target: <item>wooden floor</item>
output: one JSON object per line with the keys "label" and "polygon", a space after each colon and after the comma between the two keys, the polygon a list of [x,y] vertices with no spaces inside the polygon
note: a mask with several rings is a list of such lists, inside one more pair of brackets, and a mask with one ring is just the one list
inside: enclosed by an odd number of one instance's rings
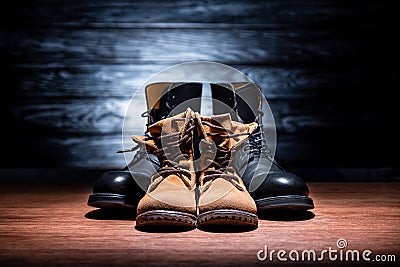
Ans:
{"label": "wooden floor", "polygon": [[[324,249],[338,249],[336,242],[339,238],[347,240],[347,249],[372,250],[373,254],[396,255],[396,260],[400,261],[400,183],[310,183],[310,190],[316,206],[312,212],[294,216],[274,214],[260,216],[258,229],[245,232],[225,231],[215,232],[196,230],[181,232],[143,232],[135,229],[134,213],[128,211],[110,215],[85,205],[91,189],[90,185],[55,185],[44,187],[25,185],[1,185],[0,191],[0,266],[32,265],[37,266],[75,266],[88,265],[95,266],[114,265],[118,266],[151,265],[222,265],[269,265],[280,262],[275,257],[272,263],[267,260],[261,263],[257,258],[257,252],[267,245],[269,250],[300,250],[312,249],[318,252]],[[332,263],[327,256],[324,263]]]}

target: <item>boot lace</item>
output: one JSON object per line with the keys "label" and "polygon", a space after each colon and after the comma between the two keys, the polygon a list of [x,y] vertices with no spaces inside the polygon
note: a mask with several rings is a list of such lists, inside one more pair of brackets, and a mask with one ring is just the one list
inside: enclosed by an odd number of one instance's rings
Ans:
{"label": "boot lace", "polygon": [[268,146],[267,145],[263,140],[263,138],[260,129],[258,129],[249,139],[249,144],[247,147],[247,149],[252,156],[256,157],[260,157],[261,154],[267,155],[267,157],[272,158],[272,153]]}
{"label": "boot lace", "polygon": [[[186,124],[184,130],[182,134],[178,132],[169,134],[154,138],[151,137],[147,140],[154,139],[159,149],[152,151],[160,160],[160,167],[154,178],[161,176],[166,177],[172,174],[184,175],[190,179],[191,178],[191,174],[189,170],[187,170],[186,166],[179,163],[177,163],[183,160],[189,160],[191,156],[189,156],[193,137],[192,133],[195,126],[192,120],[191,122]],[[161,139],[164,139],[163,143],[164,147],[161,147]]]}
{"label": "boot lace", "polygon": [[[183,160],[189,160],[193,135],[193,129],[195,128],[194,121],[192,120],[187,122],[182,133],[178,132],[155,137],[150,136],[146,136],[144,140],[145,141],[153,140],[158,148],[145,152],[156,155],[160,163],[160,167],[157,171],[151,178],[151,185],[159,177],[165,178],[172,174],[178,175],[180,177],[184,176],[191,180],[191,174],[185,165],[178,163]],[[127,150],[117,151],[120,153],[136,151],[141,145],[139,145]],[[182,179],[186,186],[190,186],[188,179]],[[161,180],[156,184],[160,184]],[[175,120],[181,120],[180,118]]]}
{"label": "boot lace", "polygon": [[[221,145],[216,145],[216,154],[215,159],[206,158],[205,160],[208,165],[207,169],[204,172],[203,183],[206,183],[207,181],[214,180],[218,178],[223,178],[227,180],[233,184],[237,188],[242,191],[245,190],[241,184],[241,180],[238,176],[234,174],[234,168],[232,165],[231,153],[232,155],[233,150],[227,148],[220,144]],[[210,136],[214,139],[229,139],[221,142],[223,144],[225,143],[231,138],[237,141],[239,136],[244,135],[251,135],[248,133],[239,133],[237,134],[229,133],[228,130],[222,127],[218,126],[206,121],[202,121],[202,123],[214,129],[221,131],[222,132],[211,133],[207,133],[207,136]],[[213,148],[210,142],[205,143],[206,152],[212,152]]]}
{"label": "boot lace", "polygon": [[260,108],[258,111],[258,115],[255,120],[256,121],[257,121],[259,126],[257,130],[249,137],[249,141],[248,146],[247,144],[243,150],[248,151],[250,158],[259,158],[263,156],[269,160],[270,162],[283,171],[284,171],[283,167],[282,167],[275,161],[271,150],[265,142],[262,133],[262,118],[264,114],[264,113]]}

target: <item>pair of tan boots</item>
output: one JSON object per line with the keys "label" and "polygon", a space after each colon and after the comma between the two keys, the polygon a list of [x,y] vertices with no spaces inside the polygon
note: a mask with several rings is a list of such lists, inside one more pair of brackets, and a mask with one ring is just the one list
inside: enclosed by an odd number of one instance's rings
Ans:
{"label": "pair of tan boots", "polygon": [[145,146],[148,152],[157,156],[160,162],[160,168],[151,178],[151,182],[145,195],[140,201],[137,208],[136,227],[156,226],[172,226],[195,227],[218,225],[249,226],[257,227],[258,222],[256,205],[234,168],[235,152],[242,146],[257,127],[257,123],[244,124],[232,121],[230,115],[226,114],[204,117],[188,108],[185,112],[172,117],[161,120],[147,128],[151,137],[139,136],[133,136],[132,139],[137,143]]}

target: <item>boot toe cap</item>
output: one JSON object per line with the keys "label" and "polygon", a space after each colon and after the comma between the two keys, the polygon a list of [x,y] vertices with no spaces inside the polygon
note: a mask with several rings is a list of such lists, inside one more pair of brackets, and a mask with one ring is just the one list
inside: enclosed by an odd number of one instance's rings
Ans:
{"label": "boot toe cap", "polygon": [[223,179],[218,179],[213,181],[210,187],[205,190],[206,191],[200,194],[198,207],[200,213],[207,212],[207,211],[225,209],[238,210],[253,213],[255,214],[257,210],[255,203],[253,199],[246,190],[244,191],[239,190],[235,187],[229,182]]}
{"label": "boot toe cap", "polygon": [[95,182],[93,186],[93,192],[96,193],[103,193],[103,192],[119,194],[126,194],[127,186],[129,179],[132,179],[129,171],[108,171],[101,175]]}
{"label": "boot toe cap", "polygon": [[171,183],[166,180],[164,180],[154,189],[149,188],[149,190],[139,202],[138,207],[137,213],[141,214],[148,211],[157,210],[169,210],[183,212],[192,214],[196,214],[196,205],[195,192],[194,190],[190,190],[184,186]]}
{"label": "boot toe cap", "polygon": [[[287,172],[276,172],[274,173],[269,173],[258,187],[254,190],[250,192],[253,198],[257,199],[261,198],[277,196],[294,195],[309,196],[309,191],[308,187],[303,179],[294,174]],[[256,181],[257,177],[254,178]]]}

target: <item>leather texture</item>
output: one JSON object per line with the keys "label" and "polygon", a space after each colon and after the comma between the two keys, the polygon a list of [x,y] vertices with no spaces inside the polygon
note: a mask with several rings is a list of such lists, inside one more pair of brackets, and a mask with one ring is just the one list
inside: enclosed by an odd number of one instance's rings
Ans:
{"label": "leather texture", "polygon": [[251,213],[256,214],[257,210],[254,200],[246,190],[241,190],[236,187],[230,182],[222,178],[219,178],[208,184],[206,183],[200,187],[200,195],[198,205],[199,214],[210,211],[215,210],[225,209],[245,211]]}
{"label": "leather texture", "polygon": [[158,109],[154,108],[151,110],[149,118],[149,124],[154,124],[160,120],[180,114],[186,111],[189,106],[191,110],[199,112],[201,105],[202,83],[184,83],[168,89],[161,97],[157,106],[159,107]]}
{"label": "leather texture", "polygon": [[131,179],[131,175],[129,171],[110,171],[102,174],[95,182],[93,186],[93,193],[101,193],[108,192],[117,194],[121,194],[125,195],[127,191],[127,187],[130,179]]}
{"label": "leather texture", "polygon": [[130,205],[136,206],[139,201],[144,195],[150,181],[149,177],[155,173],[159,167],[158,159],[153,155],[148,155],[139,151],[137,155],[129,165],[131,172],[126,168],[123,170],[114,170],[103,173],[93,184],[93,194],[115,194],[127,196]]}
{"label": "leather texture", "polygon": [[[115,170],[106,172],[99,177],[93,184],[93,193],[117,194],[121,195],[128,196],[131,205],[136,206],[141,198],[142,198],[150,183],[150,177],[159,169],[159,162],[156,156],[148,153],[145,149],[141,149],[124,170]],[[187,105],[196,111],[200,111],[200,100],[202,89],[202,83],[186,83],[177,86],[166,92],[164,94],[159,101],[159,105],[160,109],[154,109],[150,111],[149,120],[152,124],[157,122],[162,118],[166,118],[170,113],[185,112]],[[185,106],[178,106],[185,101]]]}
{"label": "leather texture", "polygon": [[[193,141],[192,143],[193,127],[190,131],[190,124],[193,124],[193,112],[189,107],[185,112],[170,118],[164,119],[148,127],[149,132],[153,139],[149,139],[142,136],[133,136],[132,138],[136,143],[145,145],[148,152],[157,156],[160,162],[160,168],[157,173],[151,177],[151,182],[144,197],[139,201],[137,209],[137,214],[139,215],[149,211],[165,210],[182,212],[196,215],[196,200],[195,196],[196,178],[193,163]],[[184,138],[188,138],[186,143],[180,144]],[[175,146],[170,145],[176,143]]]}
{"label": "leather texture", "polygon": [[[286,171],[278,165],[276,161],[272,160],[260,150],[254,155],[252,151],[257,150],[259,146],[254,146],[258,141],[250,143],[250,153],[246,153],[241,152],[242,156],[235,157],[234,159],[238,160],[235,165],[252,197],[256,200],[276,196],[294,195],[309,196],[309,190],[304,180],[292,173]],[[239,116],[240,120],[246,123],[254,122],[260,114],[261,103],[261,92],[259,88],[253,84],[249,84],[237,89],[236,91],[229,94],[236,97],[236,111]],[[217,93],[217,88],[212,93],[213,97],[229,105],[231,101],[227,102],[223,96]],[[255,183],[258,187],[254,188]],[[245,153],[246,157],[242,157]],[[254,137],[249,138],[254,140]]]}
{"label": "leather texture", "polygon": [[236,108],[237,104],[235,92],[231,84],[210,84],[212,94],[213,104],[212,102],[213,111],[213,115],[217,115],[229,113],[232,119],[232,120],[239,121],[238,116],[236,112]]}
{"label": "leather texture", "polygon": [[[309,196],[309,190],[304,180],[292,173],[286,172],[275,165],[272,165],[268,173],[264,171],[259,170],[266,167],[258,166],[258,160],[251,160],[242,176],[244,182],[249,189],[251,196],[255,199],[260,199],[268,197],[280,196],[289,195],[294,195]],[[250,185],[252,179],[256,180],[261,180],[262,182],[253,192]],[[259,173],[259,177],[253,176],[257,168]]]}
{"label": "leather texture", "polygon": [[223,114],[209,117],[200,117],[199,130],[200,135],[205,139],[204,146],[209,145],[214,146],[214,152],[202,153],[199,163],[201,165],[199,178],[199,195],[198,206],[199,214],[210,211],[223,209],[243,211],[256,214],[257,210],[254,200],[247,191],[243,182],[236,172],[230,157],[233,152],[245,143],[248,137],[257,127],[257,123],[244,124],[237,122],[231,120],[230,114]]}

